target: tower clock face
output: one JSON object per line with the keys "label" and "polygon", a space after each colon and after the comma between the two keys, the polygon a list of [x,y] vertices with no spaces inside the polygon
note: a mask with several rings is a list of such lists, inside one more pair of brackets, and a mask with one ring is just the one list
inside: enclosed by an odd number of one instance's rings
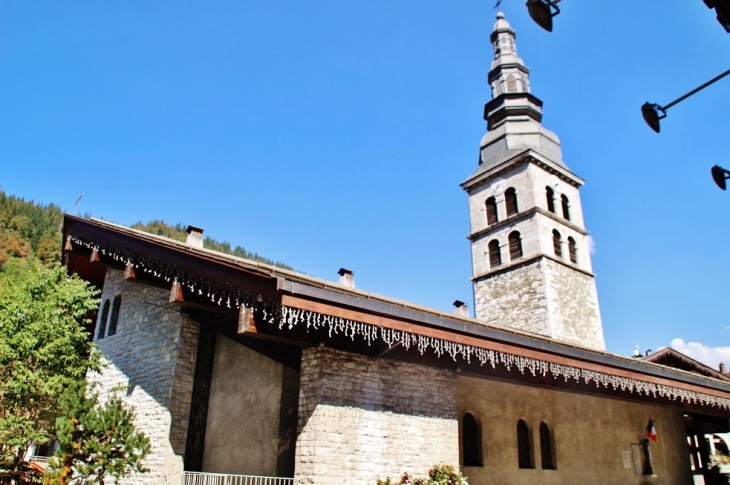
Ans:
{"label": "tower clock face", "polygon": [[497,179],[491,184],[490,188],[492,195],[496,197],[497,196],[501,195],[504,191],[505,187],[505,180],[501,178],[498,179]]}

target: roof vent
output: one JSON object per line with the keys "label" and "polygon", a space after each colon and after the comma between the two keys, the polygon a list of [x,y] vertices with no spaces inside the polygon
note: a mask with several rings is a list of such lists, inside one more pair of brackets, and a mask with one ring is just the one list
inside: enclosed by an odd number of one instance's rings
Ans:
{"label": "roof vent", "polygon": [[727,373],[726,372],[726,369],[725,364],[721,362],[720,364],[719,362],[719,372],[723,374]]}
{"label": "roof vent", "polygon": [[453,304],[455,308],[455,314],[465,317],[469,317],[468,309],[467,305],[463,302],[459,300],[455,300]]}
{"label": "roof vent", "polygon": [[339,284],[343,285],[348,287],[355,288],[354,273],[350,270],[344,268],[340,268],[338,272],[339,276],[340,276],[339,280]]}
{"label": "roof vent", "polygon": [[187,234],[188,234],[185,243],[191,247],[200,248],[204,248],[203,239],[203,234],[204,230],[193,226],[188,226],[186,230]]}

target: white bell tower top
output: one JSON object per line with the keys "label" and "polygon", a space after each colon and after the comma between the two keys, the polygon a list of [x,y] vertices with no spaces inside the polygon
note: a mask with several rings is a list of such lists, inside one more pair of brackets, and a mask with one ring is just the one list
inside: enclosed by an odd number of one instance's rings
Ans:
{"label": "white bell tower top", "polygon": [[515,33],[500,11],[490,37],[495,52],[488,78],[493,98],[485,105],[484,114],[488,131],[481,140],[478,169],[460,186],[469,194],[474,289],[476,318],[490,324],[506,326],[547,336],[556,340],[598,349],[605,348],[594,278],[590,257],[588,233],[585,229],[579,191],[584,181],[571,172],[563,160],[559,138],[541,125],[543,102],[531,93],[529,70],[517,53]]}

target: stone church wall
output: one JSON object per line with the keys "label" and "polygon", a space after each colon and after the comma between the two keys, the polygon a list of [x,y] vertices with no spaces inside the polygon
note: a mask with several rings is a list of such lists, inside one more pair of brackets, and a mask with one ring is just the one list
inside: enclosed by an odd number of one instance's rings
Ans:
{"label": "stone church wall", "polygon": [[116,392],[136,412],[136,427],[145,433],[151,442],[151,452],[144,464],[150,471],[134,479],[140,483],[159,484],[182,473],[197,348],[199,325],[180,313],[177,307],[168,303],[169,291],[123,278],[123,272],[109,269],[107,273],[101,303],[121,294],[121,303],[116,334],[99,339],[95,334],[95,340],[104,357],[105,365],[100,374],[90,373],[88,381],[95,384],[101,400]]}
{"label": "stone church wall", "polygon": [[[473,415],[481,426],[482,448],[482,467],[463,467],[464,474],[468,476],[470,485],[506,485],[535,484],[554,485],[577,484],[628,485],[659,484],[668,485],[692,485],[689,456],[682,412],[658,406],[539,388],[460,375],[457,380],[460,421],[467,412]],[[655,420],[659,440],[650,444],[655,478],[635,474],[632,459],[625,469],[623,453],[632,454],[632,444],[639,444],[644,437],[647,424],[651,417]],[[517,424],[520,419],[524,420],[531,430],[534,469],[519,468],[517,441]],[[556,469],[542,469],[539,428],[542,421],[553,431]]]}
{"label": "stone church wall", "polygon": [[295,477],[302,483],[342,485],[373,485],[378,478],[390,477],[396,479],[405,471],[422,477],[433,464],[442,463],[457,465],[458,459],[458,432],[455,373],[414,364],[382,359],[378,360],[325,347],[304,350],[302,358],[299,406],[299,435],[297,443]]}
{"label": "stone church wall", "polygon": [[548,299],[551,305],[552,335],[555,339],[591,348],[603,350],[605,346],[595,283],[593,277],[569,268],[554,261],[545,258],[544,263],[547,268],[547,285]]}
{"label": "stone church wall", "polygon": [[593,277],[545,257],[523,264],[512,265],[508,270],[482,278],[474,283],[476,318],[491,325],[503,326],[546,336],[556,340],[594,349],[604,350],[605,346],[595,283]]}
{"label": "stone church wall", "polygon": [[493,274],[475,282],[474,286],[476,318],[491,325],[504,326],[538,334],[548,336],[551,331],[548,320],[548,299],[545,274],[542,268],[543,261],[538,259],[521,266],[512,267],[509,271]]}

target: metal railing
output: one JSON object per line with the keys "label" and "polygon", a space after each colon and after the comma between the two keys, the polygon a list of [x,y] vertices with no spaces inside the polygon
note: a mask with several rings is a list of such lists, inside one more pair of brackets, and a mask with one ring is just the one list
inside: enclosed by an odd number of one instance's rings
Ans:
{"label": "metal railing", "polygon": [[181,475],[167,482],[171,485],[267,485],[293,485],[293,478],[271,477],[247,475],[223,474],[217,473],[195,472],[186,472]]}

